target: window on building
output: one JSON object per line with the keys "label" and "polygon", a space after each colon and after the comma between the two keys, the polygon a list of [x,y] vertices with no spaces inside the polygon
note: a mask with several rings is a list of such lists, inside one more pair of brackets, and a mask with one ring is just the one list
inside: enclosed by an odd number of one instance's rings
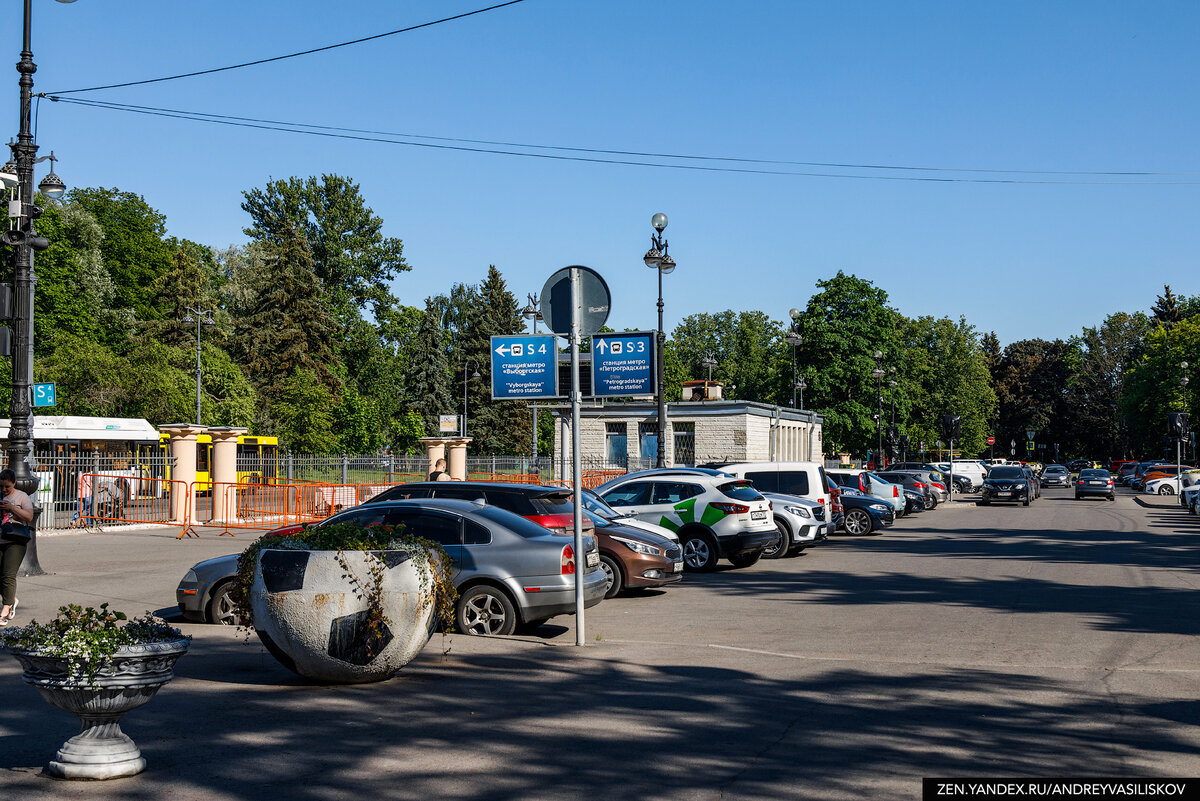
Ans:
{"label": "window on building", "polygon": [[695,422],[678,422],[673,424],[674,444],[674,466],[695,466]]}
{"label": "window on building", "polygon": [[643,459],[656,459],[658,452],[658,430],[657,423],[653,422],[639,422],[639,456]]}
{"label": "window on building", "polygon": [[606,448],[605,452],[606,460],[609,465],[624,467],[627,463],[627,424],[623,422],[617,423],[606,423]]}

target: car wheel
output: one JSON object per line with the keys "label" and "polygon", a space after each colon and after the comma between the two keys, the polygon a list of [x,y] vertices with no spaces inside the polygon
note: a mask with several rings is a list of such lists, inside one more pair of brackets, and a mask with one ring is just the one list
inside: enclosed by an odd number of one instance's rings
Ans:
{"label": "car wheel", "polygon": [[1174,493],[1173,487],[1169,485],[1162,485],[1158,490],[1158,495],[1173,495]]}
{"label": "car wheel", "polygon": [[719,556],[716,544],[707,534],[700,532],[694,532],[681,537],[684,564],[686,569],[699,572],[707,572],[713,570],[717,563]]}
{"label": "car wheel", "polygon": [[734,567],[739,568],[743,568],[751,566],[758,562],[764,553],[760,550],[748,553],[737,554],[730,556],[729,560]]}
{"label": "car wheel", "polygon": [[1115,495],[1111,495],[1107,497],[1110,502],[1115,502]]}
{"label": "car wheel", "polygon": [[1027,491],[1023,497],[1023,506],[1029,507],[1030,503],[1030,496]]}
{"label": "car wheel", "polygon": [[873,522],[870,514],[861,509],[853,509],[845,512],[844,525],[847,532],[852,535],[862,535],[870,533],[873,526]]}
{"label": "car wheel", "polygon": [[602,568],[605,574],[606,581],[604,597],[607,599],[614,597],[621,592],[624,586],[624,578],[623,573],[616,559],[605,554],[601,554],[600,559]]}
{"label": "car wheel", "polygon": [[456,621],[458,630],[463,633],[473,635],[508,635],[514,632],[517,622],[517,617],[512,603],[501,590],[485,585],[480,585],[471,588],[461,595],[457,605]]}
{"label": "car wheel", "polygon": [[781,558],[787,555],[789,550],[790,538],[790,530],[784,522],[780,518],[776,517],[776,536],[764,549],[761,554],[762,558],[772,559]]}
{"label": "car wheel", "polygon": [[213,624],[240,626],[242,622],[235,608],[231,595],[234,586],[232,581],[226,581],[219,585],[214,591],[208,607],[208,619]]}

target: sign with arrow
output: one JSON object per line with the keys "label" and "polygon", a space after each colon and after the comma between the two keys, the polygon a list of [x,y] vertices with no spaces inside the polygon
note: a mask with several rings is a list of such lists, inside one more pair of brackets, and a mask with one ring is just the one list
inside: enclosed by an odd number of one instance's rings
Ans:
{"label": "sign with arrow", "polygon": [[624,333],[598,333],[592,335],[592,357],[591,364],[593,396],[602,397],[620,397],[644,395],[654,395],[656,391],[655,367],[656,363],[655,332],[628,332]]}
{"label": "sign with arrow", "polygon": [[539,335],[527,335],[493,336],[491,342],[492,395],[495,400],[543,399],[557,397],[557,352],[554,334]]}

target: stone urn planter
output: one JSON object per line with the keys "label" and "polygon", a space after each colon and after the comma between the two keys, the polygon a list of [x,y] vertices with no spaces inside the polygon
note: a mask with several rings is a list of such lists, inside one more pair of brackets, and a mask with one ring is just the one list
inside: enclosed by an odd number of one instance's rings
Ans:
{"label": "stone urn planter", "polygon": [[274,550],[267,547],[258,552],[248,599],[254,628],[264,645],[284,666],[306,678],[328,683],[361,683],[389,679],[420,652],[432,634],[435,612],[433,576],[427,566],[423,571],[419,559],[402,550]]}
{"label": "stone urn planter", "polygon": [[[23,680],[35,688],[49,704],[76,715],[81,721],[81,732],[65,742],[45,769],[52,776],[68,779],[105,779],[135,775],[145,769],[146,762],[137,746],[119,727],[122,716],[146,703],[174,677],[174,664],[189,649],[190,639],[160,621],[148,618],[138,619],[121,628],[115,622],[126,618],[122,613],[109,613],[105,603],[100,610],[63,607],[57,620],[43,626],[33,622],[27,627],[4,631],[3,649],[17,659],[23,670]],[[76,656],[60,655],[65,650]]]}

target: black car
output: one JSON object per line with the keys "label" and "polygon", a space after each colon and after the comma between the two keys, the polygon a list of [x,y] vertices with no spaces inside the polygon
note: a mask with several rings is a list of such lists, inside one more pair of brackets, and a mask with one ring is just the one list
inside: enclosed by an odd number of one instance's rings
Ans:
{"label": "black car", "polygon": [[893,524],[895,519],[893,506],[874,496],[842,494],[840,498],[844,512],[842,530],[851,535],[863,535],[872,533]]}
{"label": "black car", "polygon": [[1093,464],[1090,460],[1082,459],[1076,459],[1067,463],[1066,468],[1072,473],[1076,473],[1084,469],[1092,468]]}
{"label": "black car", "polygon": [[1018,501],[1027,507],[1034,495],[1036,479],[1032,479],[1027,470],[1018,465],[997,465],[992,468],[983,484],[979,505],[988,505],[994,501]]}
{"label": "black car", "polygon": [[1080,471],[1075,490],[1075,499],[1080,499],[1086,497],[1101,497],[1115,502],[1115,492],[1114,481],[1111,475],[1107,470],[1099,469],[1085,469]]}

